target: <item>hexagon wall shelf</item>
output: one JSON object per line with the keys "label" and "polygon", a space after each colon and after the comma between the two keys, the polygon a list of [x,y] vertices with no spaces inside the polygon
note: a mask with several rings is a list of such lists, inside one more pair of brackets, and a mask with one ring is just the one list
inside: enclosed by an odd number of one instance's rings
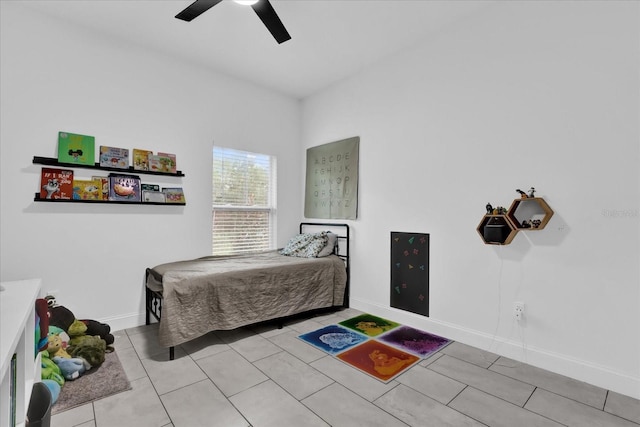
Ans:
{"label": "hexagon wall shelf", "polygon": [[517,230],[529,231],[540,230],[544,229],[547,224],[554,213],[543,198],[534,197],[527,198],[515,199],[507,212],[507,216],[513,225]]}
{"label": "hexagon wall shelf", "polygon": [[506,245],[511,243],[518,231],[511,222],[507,215],[493,215],[487,214],[482,219],[476,230],[485,244],[502,245]]}

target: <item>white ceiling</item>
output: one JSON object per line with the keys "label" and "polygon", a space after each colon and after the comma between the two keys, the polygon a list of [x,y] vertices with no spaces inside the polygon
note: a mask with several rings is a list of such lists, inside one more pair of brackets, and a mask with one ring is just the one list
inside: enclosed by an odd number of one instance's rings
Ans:
{"label": "white ceiling", "polygon": [[298,98],[303,98],[359,71],[363,68],[387,56],[427,40],[429,36],[448,25],[496,2],[481,0],[272,0],[272,4],[291,36],[291,40],[278,45],[252,9],[227,0],[215,6],[191,22],[178,21],[174,16],[190,4],[192,0],[25,0],[24,5],[56,17],[67,20],[116,37],[124,43],[133,43],[243,79]]}

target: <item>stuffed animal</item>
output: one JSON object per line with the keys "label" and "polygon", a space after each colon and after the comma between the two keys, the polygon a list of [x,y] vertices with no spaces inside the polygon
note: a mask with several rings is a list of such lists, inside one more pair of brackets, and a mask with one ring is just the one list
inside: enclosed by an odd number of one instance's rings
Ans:
{"label": "stuffed animal", "polygon": [[42,382],[48,388],[52,398],[52,404],[54,404],[57,400],[59,396],[61,389],[61,388],[60,384],[53,380],[47,379],[43,379]]}
{"label": "stuffed animal", "polygon": [[80,321],[85,324],[87,328],[85,333],[92,336],[97,335],[105,341],[107,346],[113,345],[115,338],[110,332],[111,330],[110,325],[93,320],[84,319]]}
{"label": "stuffed animal", "polygon": [[80,377],[86,370],[85,364],[83,360],[79,358],[68,358],[57,356],[51,358],[55,364],[59,367],[63,375],[66,380],[74,380]]}
{"label": "stuffed animal", "polygon": [[59,367],[51,360],[48,351],[41,351],[41,378],[44,380],[51,380],[55,382],[60,386],[64,385],[65,380]]}
{"label": "stuffed animal", "polygon": [[[90,335],[98,335],[104,340],[108,346],[114,343],[115,337],[110,333],[111,329],[109,325],[95,320],[87,319],[78,320],[70,310],[63,306],[58,306],[55,297],[48,296],[44,299],[47,301],[49,313],[49,325],[58,327],[67,332],[72,337],[83,334]],[[76,322],[81,322],[85,325],[86,329],[82,330],[84,327]]]}
{"label": "stuffed animal", "polygon": [[51,335],[51,333],[48,337],[47,353],[48,352],[51,358],[58,356],[67,358],[71,358],[71,355],[67,352],[63,346],[62,338],[58,335]]}
{"label": "stuffed animal", "polygon": [[100,365],[105,361],[106,346],[106,342],[98,336],[83,335],[72,338],[70,342],[69,351],[72,356],[77,358],[81,358],[87,361],[92,368]]}

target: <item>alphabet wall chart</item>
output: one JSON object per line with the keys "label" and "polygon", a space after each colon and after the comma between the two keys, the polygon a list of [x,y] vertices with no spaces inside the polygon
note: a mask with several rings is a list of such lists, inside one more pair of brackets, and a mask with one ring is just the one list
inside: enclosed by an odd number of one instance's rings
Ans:
{"label": "alphabet wall chart", "polygon": [[305,205],[305,217],[310,218],[339,219],[356,219],[357,215],[359,136],[342,140],[307,149]]}

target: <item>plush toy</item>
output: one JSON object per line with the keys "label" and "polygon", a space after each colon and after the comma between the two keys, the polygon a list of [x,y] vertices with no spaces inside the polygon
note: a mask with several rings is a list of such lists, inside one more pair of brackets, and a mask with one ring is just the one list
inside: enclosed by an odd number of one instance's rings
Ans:
{"label": "plush toy", "polygon": [[100,365],[105,361],[106,346],[106,342],[98,336],[83,335],[71,339],[69,349],[70,354],[74,357],[86,360],[90,366],[95,367]]}
{"label": "plush toy", "polygon": [[67,330],[68,333],[72,340],[76,337],[78,337],[86,335],[87,328],[85,324],[82,321],[78,320],[74,320]]}
{"label": "plush toy", "polygon": [[61,389],[61,388],[60,384],[53,380],[47,379],[43,379],[42,382],[48,388],[52,398],[52,404],[54,404],[57,400],[59,396]]}
{"label": "plush toy", "polygon": [[55,364],[59,367],[63,375],[66,380],[74,380],[80,377],[86,370],[85,364],[83,360],[79,358],[68,358],[57,356],[51,358]]}
{"label": "plush toy", "polygon": [[51,333],[48,337],[47,353],[48,352],[51,358],[58,356],[62,357],[71,358],[71,355],[67,352],[63,346],[62,338],[58,335],[51,335]]}
{"label": "plush toy", "polygon": [[[58,306],[54,297],[45,297],[48,303],[50,318],[50,328],[59,328],[65,331],[70,336],[69,345],[66,350],[68,356],[60,355],[61,357],[78,358],[83,359],[86,363],[86,369],[93,367],[98,366],[104,362],[107,346],[114,342],[114,337],[110,332],[110,326],[94,320],[78,320],[70,310],[63,306]],[[109,347],[109,351],[113,351],[113,347]],[[53,357],[58,355],[50,352]]]}
{"label": "plush toy", "polygon": [[64,385],[65,380],[59,367],[51,360],[48,351],[41,351],[41,378],[44,380],[51,380],[55,382],[60,386]]}
{"label": "plush toy", "polygon": [[46,299],[48,304],[49,322],[49,326],[56,326],[60,328],[66,332],[76,318],[70,310],[63,306],[56,305],[55,298],[48,296],[44,298]]}
{"label": "plush toy", "polygon": [[87,326],[86,335],[90,335],[92,336],[97,335],[105,341],[107,346],[113,345],[115,338],[110,332],[111,330],[110,325],[93,320],[82,319],[84,320],[80,320]]}
{"label": "plush toy", "polygon": [[36,353],[40,352],[46,349],[48,343],[49,325],[48,307],[47,302],[45,299],[40,298],[35,300],[35,310],[37,317],[35,324],[36,326]]}

